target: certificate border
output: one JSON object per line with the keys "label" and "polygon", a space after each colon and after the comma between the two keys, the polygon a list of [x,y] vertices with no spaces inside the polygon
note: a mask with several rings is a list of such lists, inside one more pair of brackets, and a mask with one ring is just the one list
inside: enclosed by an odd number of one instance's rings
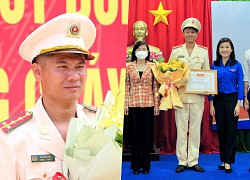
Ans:
{"label": "certificate border", "polygon": [[[202,73],[204,72],[214,74],[212,75],[214,78],[214,91],[208,91],[207,90],[208,94],[218,94],[217,81],[217,70],[212,70],[196,69],[189,69],[191,70],[190,75],[193,72],[198,73]],[[187,84],[185,87],[185,93],[190,94],[202,94],[205,92],[203,91],[195,91],[187,90]]]}

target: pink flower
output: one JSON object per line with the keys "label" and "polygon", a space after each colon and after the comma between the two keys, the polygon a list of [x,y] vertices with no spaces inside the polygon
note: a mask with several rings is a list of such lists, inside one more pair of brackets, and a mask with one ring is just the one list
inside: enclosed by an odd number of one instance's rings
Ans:
{"label": "pink flower", "polygon": [[130,58],[130,54],[128,52],[126,58],[126,59]]}
{"label": "pink flower", "polygon": [[158,54],[155,52],[150,52],[150,61],[155,61],[153,60],[160,61],[164,61],[164,59],[162,55],[162,52],[158,53]]}

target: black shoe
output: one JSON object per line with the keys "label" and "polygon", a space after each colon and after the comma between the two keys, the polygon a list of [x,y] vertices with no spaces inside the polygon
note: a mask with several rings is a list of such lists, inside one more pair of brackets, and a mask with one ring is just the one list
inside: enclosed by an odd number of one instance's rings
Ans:
{"label": "black shoe", "polygon": [[145,174],[149,174],[149,170],[142,170],[142,173]]}
{"label": "black shoe", "polygon": [[141,172],[138,170],[133,170],[133,172],[136,176],[137,175]]}
{"label": "black shoe", "polygon": [[191,169],[193,169],[195,171],[200,172],[204,172],[205,171],[202,167],[197,164],[191,167]]}
{"label": "black shoe", "polygon": [[177,173],[183,172],[187,167],[183,165],[178,165],[175,171]]}
{"label": "black shoe", "polygon": [[230,163],[230,168],[228,169],[225,168],[225,172],[227,173],[231,173],[232,171],[231,165]]}
{"label": "black shoe", "polygon": [[225,170],[225,165],[223,164],[224,165],[219,165],[218,168],[218,170]]}
{"label": "black shoe", "polygon": [[226,174],[227,173],[231,173],[232,172],[232,168],[230,166],[230,169],[225,169]]}

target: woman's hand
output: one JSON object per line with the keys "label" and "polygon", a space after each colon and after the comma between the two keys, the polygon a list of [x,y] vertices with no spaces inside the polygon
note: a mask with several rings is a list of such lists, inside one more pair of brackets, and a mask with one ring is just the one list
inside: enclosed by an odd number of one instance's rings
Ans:
{"label": "woman's hand", "polygon": [[156,110],[155,108],[154,112],[154,116],[158,116],[159,114],[159,110]]}
{"label": "woman's hand", "polygon": [[244,102],[244,109],[246,112],[249,108],[249,102],[247,98],[248,97],[245,97]]}
{"label": "woman's hand", "polygon": [[215,109],[213,103],[213,101],[210,101],[210,115],[213,116],[215,115]]}
{"label": "woman's hand", "polygon": [[234,117],[239,116],[240,112],[240,101],[238,101],[237,105],[235,107],[234,113]]}
{"label": "woman's hand", "polygon": [[128,110],[124,110],[124,114],[127,115],[128,115]]}

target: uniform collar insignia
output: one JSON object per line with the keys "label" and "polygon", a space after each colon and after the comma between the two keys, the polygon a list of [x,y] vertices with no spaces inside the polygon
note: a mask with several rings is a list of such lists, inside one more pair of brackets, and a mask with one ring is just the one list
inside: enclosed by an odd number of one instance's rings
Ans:
{"label": "uniform collar insignia", "polygon": [[42,123],[41,125],[40,123],[39,130],[40,134],[45,135],[49,135],[50,134],[45,124],[46,123]]}

